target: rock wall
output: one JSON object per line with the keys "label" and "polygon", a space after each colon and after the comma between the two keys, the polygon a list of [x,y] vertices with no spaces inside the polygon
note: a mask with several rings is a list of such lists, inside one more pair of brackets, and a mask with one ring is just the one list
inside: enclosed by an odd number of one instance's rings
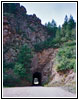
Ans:
{"label": "rock wall", "polygon": [[[35,23],[31,21],[33,20],[32,17],[35,19],[36,16],[34,15],[35,16],[34,18],[32,15],[29,17],[27,18],[29,19],[26,23],[28,22],[32,28],[33,26],[36,31],[32,32],[30,28],[29,27],[25,28],[24,26],[25,22],[21,23],[23,24],[20,23],[21,26],[22,24],[22,28],[20,25],[20,29],[26,31],[25,33],[26,33],[30,39],[29,40],[25,37],[23,37],[23,35],[24,33],[19,33],[21,34],[17,33],[16,29],[17,25],[17,22],[16,24],[15,19],[13,15],[12,15],[10,19],[8,18],[6,17],[8,16],[4,16],[3,25],[3,36],[4,52],[5,50],[4,56],[4,60],[8,63],[14,62],[14,61],[16,58],[19,51],[19,49],[17,47],[21,48],[20,47],[20,46],[26,43],[32,48],[33,48],[33,43],[38,43],[36,42],[44,41],[45,39],[44,33],[43,35],[42,32],[45,31],[44,28],[45,27],[41,25],[41,22],[38,23],[37,21],[37,26],[34,26]],[[35,53],[33,58],[32,61],[31,67],[32,74],[36,72],[40,72],[42,76],[42,84],[43,84],[49,81],[49,77],[50,77],[52,73],[52,69],[54,61],[54,59],[58,50],[59,49],[55,49],[51,48],[47,50],[43,50],[42,52]],[[38,36],[39,41],[37,41],[35,37]],[[5,51],[6,49],[7,47],[7,51]],[[27,27],[27,24],[26,25]]]}
{"label": "rock wall", "polygon": [[55,58],[56,56],[56,52],[57,54],[58,49],[49,48],[51,49],[43,50],[43,51],[36,54],[35,55],[32,60],[32,68],[31,69],[32,73],[39,72],[41,73],[42,77],[42,84],[44,84],[48,82],[50,78],[50,75],[52,78],[52,70]]}
{"label": "rock wall", "polygon": [[[33,48],[34,44],[38,43],[42,41],[45,41],[46,40],[48,36],[47,37],[47,32],[45,28],[41,23],[41,20],[38,18],[37,17],[35,14],[31,15],[27,15],[26,12],[27,12],[25,8],[22,6],[19,5],[21,4],[15,3],[11,4],[7,3],[8,4],[4,3],[3,10],[4,10],[3,25],[3,42],[4,46],[3,44],[4,50],[4,60],[9,63],[9,62],[13,62],[16,57],[17,53],[19,52],[19,48],[24,44],[29,44],[27,45],[31,48]],[[16,8],[14,9],[12,9],[12,6]]]}
{"label": "rock wall", "polygon": [[[49,37],[47,34],[46,28],[41,24],[41,20],[34,14],[32,15],[28,15],[26,9],[22,6],[19,5],[21,4],[11,3],[13,4],[8,3],[4,3],[3,8],[4,13],[3,14],[3,60],[7,63],[15,62],[17,57],[17,55],[19,52],[19,48],[24,44],[28,44],[28,46],[32,49],[34,49],[34,44],[44,41]],[[33,52],[34,54],[34,56],[32,60],[31,67],[31,71],[33,75],[36,72],[40,72],[42,77],[42,84],[44,84],[48,82],[48,81],[52,81],[49,84],[49,86],[53,86],[57,84],[57,82],[61,84],[64,82],[67,83],[73,80],[73,77],[75,81],[75,76],[73,72],[69,72],[69,75],[68,73],[60,75],[60,74],[56,72],[54,65],[56,55],[58,51],[58,49],[57,49],[49,48],[51,49],[44,50],[41,52],[35,53],[37,52]],[[30,83],[26,82],[26,80],[23,80],[21,84],[27,85],[25,84],[31,85]],[[7,71],[11,73],[14,72],[11,69]],[[18,87],[18,84],[17,85]]]}
{"label": "rock wall", "polygon": [[[19,7],[21,6],[18,4],[16,4],[15,8],[16,6],[15,12],[12,12],[12,14],[9,10],[11,9],[9,8],[8,12],[7,10],[4,10],[4,19],[3,17],[4,26],[2,27],[6,28],[4,27],[9,27],[7,28],[6,29],[7,32],[10,28],[12,32],[11,31],[11,35],[13,33],[19,34],[22,38],[22,36],[26,37],[26,40],[30,40],[28,41],[32,43],[30,44],[40,43],[38,42],[44,41],[47,37],[47,32],[45,28],[41,23],[41,20],[38,18],[37,17],[35,14],[31,15],[27,15],[26,12],[25,8],[23,6]],[[7,6],[3,6],[6,8],[8,7],[8,4],[5,5]],[[2,33],[5,34],[5,33],[6,32]],[[8,35],[8,32],[7,33]]]}
{"label": "rock wall", "polygon": [[[8,3],[3,5],[4,9],[3,7],[4,12],[3,21],[3,51],[4,51],[3,55],[3,59],[7,64],[9,63],[13,63],[14,61],[14,64],[17,58],[17,54],[19,53],[19,49],[22,45],[27,44],[28,44],[28,46],[32,49],[34,48],[34,44],[39,43],[46,40],[49,36],[47,35],[47,31],[45,27],[41,24],[41,20],[34,14],[32,15],[28,15],[26,9],[22,6],[19,5],[21,4],[15,4],[11,5]],[[56,50],[52,49],[48,49],[38,53],[36,53],[33,51],[34,52],[34,56],[32,60],[31,69],[32,74],[39,71],[41,73],[42,77],[42,83],[46,82],[48,80],[49,76],[51,73],[52,62],[51,61],[52,57],[54,57],[56,53]],[[16,8],[12,9],[12,6]],[[54,52],[54,56],[53,54]]]}
{"label": "rock wall", "polygon": [[72,71],[74,70],[69,70],[65,72],[64,71],[62,72],[57,72],[56,70],[55,61],[56,55],[58,51],[58,49],[49,48],[49,49],[44,50],[41,52],[39,52],[35,54],[32,60],[32,65],[31,63],[32,67],[31,70],[33,74],[36,72],[40,72],[42,77],[42,81],[41,79],[42,83],[42,85],[45,84],[43,85],[47,84],[45,85],[50,87],[53,86],[51,87],[60,86],[66,88],[68,91],[73,92],[75,93],[76,91],[76,74]]}

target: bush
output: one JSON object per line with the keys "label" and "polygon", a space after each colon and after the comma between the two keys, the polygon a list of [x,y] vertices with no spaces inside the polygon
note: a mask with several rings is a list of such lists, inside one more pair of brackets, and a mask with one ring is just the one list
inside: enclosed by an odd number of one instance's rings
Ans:
{"label": "bush", "polygon": [[63,47],[59,49],[58,54],[56,56],[56,62],[57,62],[56,66],[56,70],[59,71],[65,71],[70,69],[74,69],[75,72],[76,68],[75,70],[76,66],[76,53],[75,46],[63,46]]}
{"label": "bush", "polygon": [[17,6],[17,5],[20,6],[20,4],[18,3],[3,3],[3,12],[6,13],[4,12],[11,13],[15,14]]}
{"label": "bush", "polygon": [[75,46],[76,45],[76,41],[75,40],[73,41],[69,41],[64,44],[66,46]]}
{"label": "bush", "polygon": [[9,68],[13,69],[15,64],[13,63],[6,63],[4,60],[3,65],[4,68]]}
{"label": "bush", "polygon": [[[16,85],[20,86],[21,85],[21,81],[24,80],[30,82],[32,82],[32,74],[30,71],[31,64],[30,66],[31,62],[31,58],[34,56],[32,56],[32,52],[30,48],[27,47],[27,45],[23,45],[20,49],[19,54],[18,52],[16,63],[9,63],[7,64],[4,60],[3,67],[4,67],[3,70],[4,75],[3,78],[3,85],[6,86],[16,86]],[[9,71],[7,70],[12,69],[12,72],[13,73],[10,72],[11,70]]]}
{"label": "bush", "polygon": [[20,51],[17,58],[17,62],[16,62],[14,70],[15,74],[21,78],[21,79],[25,79],[30,82],[32,81],[32,77],[31,79],[32,75],[31,71],[30,73],[31,63],[31,58],[33,57],[31,49],[30,48],[29,49],[27,45],[23,45],[20,49]]}
{"label": "bush", "polygon": [[76,60],[74,59],[75,60],[70,59],[72,60],[66,58],[62,58],[62,59],[58,65],[56,66],[56,70],[59,71],[65,71],[70,69],[74,69],[75,67]]}
{"label": "bush", "polygon": [[63,59],[62,60],[57,66],[56,70],[59,71],[64,71],[70,68],[69,67],[68,64],[69,66],[69,60],[65,58]]}
{"label": "bush", "polygon": [[62,43],[58,41],[60,40],[51,39],[49,39],[43,42],[41,42],[39,43],[34,45],[34,48],[36,52],[39,52],[43,50],[43,49],[54,48],[58,48],[62,45],[59,44]]}
{"label": "bush", "polygon": [[31,49],[30,48],[29,49],[27,45],[23,45],[20,49],[20,51],[17,57],[17,63],[18,61],[21,65],[22,64],[27,67],[30,67],[31,61],[32,56],[33,57]]}
{"label": "bush", "polygon": [[30,82],[32,81],[32,75],[30,71],[30,69],[25,68],[23,64],[17,63],[15,65],[14,72],[16,76],[20,79],[25,79]]}
{"label": "bush", "polygon": [[10,86],[8,87],[17,86],[15,85],[19,83],[19,79],[16,79],[13,75],[9,74],[11,75],[7,74],[4,74],[3,77],[3,86]]}
{"label": "bush", "polygon": [[16,63],[14,69],[14,73],[21,78],[25,78],[26,76],[26,70],[23,65],[24,64]]}

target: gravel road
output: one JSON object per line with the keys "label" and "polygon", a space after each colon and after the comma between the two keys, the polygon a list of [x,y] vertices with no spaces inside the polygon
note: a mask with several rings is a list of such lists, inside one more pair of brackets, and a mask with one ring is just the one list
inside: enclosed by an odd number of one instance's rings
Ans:
{"label": "gravel road", "polygon": [[26,98],[25,97],[29,98],[34,97],[47,97],[45,98],[50,97],[48,98],[52,97],[56,97],[56,98],[60,97],[64,98],[62,97],[69,97],[67,98],[71,97],[69,98],[74,97],[76,97],[76,95],[62,89],[63,88],[57,87],[42,87],[36,86],[38,87],[21,87],[7,88],[3,88],[3,98],[8,97],[12,97],[10,98],[15,97],[19,97],[17,98],[21,97],[24,98],[22,97]]}

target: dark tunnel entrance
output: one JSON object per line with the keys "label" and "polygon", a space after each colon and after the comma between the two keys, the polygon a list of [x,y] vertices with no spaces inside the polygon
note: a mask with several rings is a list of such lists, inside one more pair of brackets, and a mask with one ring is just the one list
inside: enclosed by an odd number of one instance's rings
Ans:
{"label": "dark tunnel entrance", "polygon": [[39,72],[35,72],[33,75],[32,85],[35,86],[41,86],[41,73]]}

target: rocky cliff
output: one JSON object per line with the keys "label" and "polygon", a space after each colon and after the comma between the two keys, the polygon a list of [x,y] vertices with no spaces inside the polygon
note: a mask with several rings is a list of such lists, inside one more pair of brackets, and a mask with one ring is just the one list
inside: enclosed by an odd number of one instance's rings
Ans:
{"label": "rocky cliff", "polygon": [[[41,75],[41,80],[42,86],[50,81],[51,82],[47,85],[49,86],[53,86],[57,85],[58,87],[58,84],[62,84],[62,85],[67,83],[68,81],[70,84],[69,80],[73,82],[74,84],[75,80],[75,75],[72,70],[68,72],[63,74],[58,73],[55,69],[55,58],[58,51],[58,48],[53,48],[45,49],[40,52],[35,52],[34,49],[34,45],[44,41],[50,36],[47,35],[47,31],[45,27],[41,24],[41,20],[34,14],[32,15],[28,15],[26,9],[18,3],[4,3],[3,6],[3,58],[4,62],[8,65],[10,63],[15,63],[21,46],[25,44],[27,44],[30,49],[31,47],[32,53],[33,51],[33,56],[31,64],[31,66],[30,70],[32,75],[34,75],[34,73],[39,72]],[[9,66],[11,67],[7,69],[3,72],[8,73],[8,75],[14,75],[13,72],[12,66]],[[30,83],[26,80],[22,80],[20,84],[23,86],[30,85],[32,85],[32,83]],[[18,84],[15,85],[18,86]]]}
{"label": "rocky cliff", "polygon": [[[41,20],[34,14],[32,15],[28,15],[26,10],[23,6],[19,6],[21,5],[17,3],[18,4],[13,3],[13,4],[8,3],[4,3],[3,6],[3,12],[4,10],[3,17],[3,53],[4,51],[3,55],[3,59],[4,61],[7,65],[12,63],[16,63],[18,52],[19,54],[19,50],[22,45],[27,44],[29,48],[31,48],[33,53],[33,57],[31,66],[31,70],[30,68],[32,74],[34,74],[36,72],[40,72],[40,73],[42,76],[42,83],[46,83],[51,73],[51,71],[52,65],[50,61],[53,56],[55,57],[56,53],[56,50],[52,49],[46,50],[48,51],[44,50],[41,54],[41,52],[36,53],[34,50],[34,45],[41,42],[45,41],[49,36],[47,35],[47,31],[45,27],[41,24]],[[7,70],[6,68],[6,74],[10,74],[14,75],[13,69],[12,68],[8,68]],[[28,82],[22,80],[22,84],[24,84],[28,85]],[[14,8],[11,7],[13,6]],[[30,86],[30,83],[29,84]]]}
{"label": "rocky cliff", "polygon": [[50,78],[54,77],[52,76],[53,74],[52,75],[53,71],[52,73],[53,70],[52,70],[54,63],[55,59],[58,49],[48,48],[50,49],[44,50],[41,52],[36,53],[33,58],[32,61],[32,68],[31,69],[32,73],[39,72],[41,73],[42,77],[41,81],[42,81],[43,84],[47,84],[45,83],[49,82]]}
{"label": "rocky cliff", "polygon": [[[6,62],[10,62],[14,60],[14,57],[16,57],[16,55],[19,51],[19,47],[20,47],[24,44],[29,44],[27,45],[31,48],[33,48],[33,45],[40,42],[45,40],[48,36],[47,37],[47,32],[45,28],[41,23],[41,20],[38,18],[37,18],[35,14],[31,15],[27,15],[26,13],[26,9],[22,6],[19,5],[21,4],[14,4],[12,5],[17,9],[11,10],[12,8],[9,6],[13,6],[10,4],[4,4],[4,10],[3,25],[3,36],[4,52],[4,59],[6,59]],[[12,11],[14,12],[11,12]]]}

